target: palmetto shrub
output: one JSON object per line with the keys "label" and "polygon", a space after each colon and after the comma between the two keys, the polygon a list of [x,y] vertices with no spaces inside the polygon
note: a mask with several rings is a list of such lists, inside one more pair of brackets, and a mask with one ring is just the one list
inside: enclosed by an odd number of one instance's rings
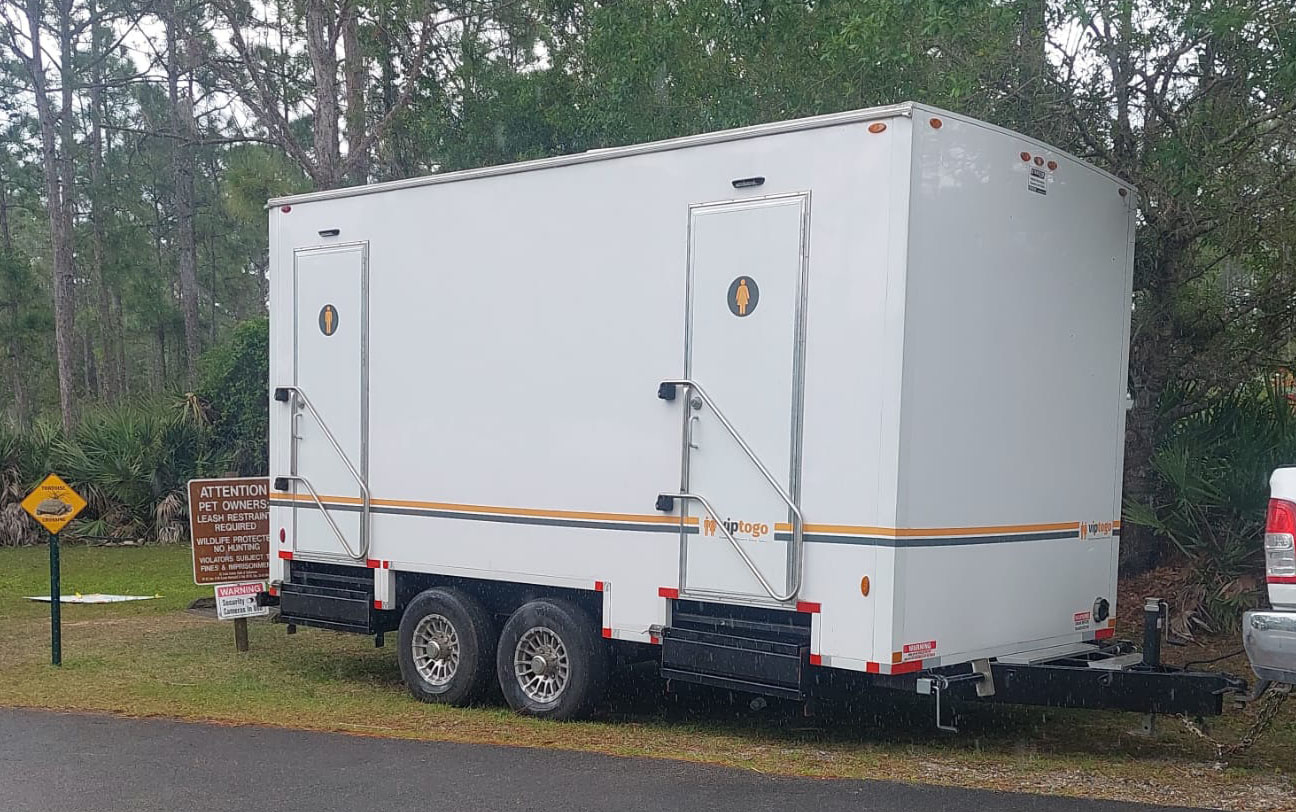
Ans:
{"label": "palmetto shrub", "polygon": [[52,446],[57,436],[57,428],[41,423],[23,432],[0,423],[0,546],[10,546],[34,543],[43,537],[43,532],[21,507],[20,503],[37,483],[48,473],[47,468]]}
{"label": "palmetto shrub", "polygon": [[[1170,552],[1191,564],[1196,582],[1188,594],[1176,596],[1176,631],[1190,635],[1194,628],[1216,629],[1233,624],[1240,612],[1263,601],[1263,531],[1268,494],[1267,477],[1277,465],[1296,463],[1296,413],[1289,395],[1276,384],[1251,383],[1230,391],[1204,395],[1190,386],[1166,391],[1159,406],[1166,417],[1152,464],[1160,483],[1151,502],[1125,504],[1126,519],[1150,528],[1171,547]],[[1187,409],[1189,403],[1203,403],[1199,408]]]}
{"label": "palmetto shrub", "polygon": [[228,466],[228,455],[209,447],[206,427],[188,410],[160,401],[105,409],[84,416],[72,437],[54,441],[50,464],[86,498],[88,506],[86,517],[73,528],[74,534],[125,539],[175,541],[187,537],[187,481],[192,478],[223,474]]}

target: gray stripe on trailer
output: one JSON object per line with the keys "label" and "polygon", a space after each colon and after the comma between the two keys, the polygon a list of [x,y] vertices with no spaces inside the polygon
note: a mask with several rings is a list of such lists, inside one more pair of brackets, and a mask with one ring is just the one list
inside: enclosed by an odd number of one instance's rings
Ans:
{"label": "gray stripe on trailer", "polygon": [[[867,536],[858,536],[806,533],[803,537],[805,541],[818,543],[847,544],[893,548],[913,548],[955,546],[1080,538],[1078,531],[1061,531],[1057,532],[999,535],[932,538]],[[781,541],[789,541],[792,535],[788,533],[776,533],[774,539]]]}
{"label": "gray stripe on trailer", "polygon": [[[405,507],[371,506],[370,512],[374,514],[409,515],[475,521],[544,526],[556,526],[588,529],[625,530],[679,534],[681,525],[671,523],[667,524],[624,522],[609,522],[593,520],[566,519],[551,517],[491,514],[471,512],[459,512]],[[279,507],[300,507],[318,511],[318,506],[313,503],[282,500],[270,500],[271,505]],[[350,512],[360,512],[362,508],[358,505],[327,503],[329,509]],[[699,529],[695,526],[685,526],[686,534],[697,534]]]}

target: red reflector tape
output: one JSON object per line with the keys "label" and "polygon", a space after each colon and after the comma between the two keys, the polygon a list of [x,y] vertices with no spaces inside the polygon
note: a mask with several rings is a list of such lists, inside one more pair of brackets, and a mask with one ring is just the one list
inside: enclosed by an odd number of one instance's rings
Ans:
{"label": "red reflector tape", "polygon": [[923,666],[921,660],[916,660],[892,665],[890,674],[902,674],[915,672],[921,670]]}
{"label": "red reflector tape", "polygon": [[369,568],[375,568],[373,569],[381,568],[382,564],[381,560],[367,559],[366,562],[366,566]]}
{"label": "red reflector tape", "polygon": [[602,636],[605,638],[612,638],[613,634],[613,630],[606,627],[602,629]]}
{"label": "red reflector tape", "polygon": [[268,589],[268,594],[276,597],[279,593],[278,588],[271,585]]}
{"label": "red reflector tape", "polygon": [[820,613],[821,609],[821,604],[818,602],[801,601],[796,604],[796,611],[802,613]]}
{"label": "red reflector tape", "polygon": [[600,592],[604,591],[605,585],[603,581],[595,581],[594,590]]}
{"label": "red reflector tape", "polygon": [[379,600],[375,599],[374,602],[374,609],[383,609],[383,602]]}
{"label": "red reflector tape", "polygon": [[658,636],[654,635],[650,635],[650,643],[656,645],[661,645],[661,640]]}
{"label": "red reflector tape", "polygon": [[879,663],[870,661],[866,663],[866,672],[875,674],[880,673],[880,667]]}
{"label": "red reflector tape", "polygon": [[679,599],[679,590],[676,588],[660,587],[658,593],[660,597],[671,599]]}
{"label": "red reflector tape", "polygon": [[822,655],[818,654],[809,654],[809,664],[813,666],[822,666]]}
{"label": "red reflector tape", "polygon": [[280,559],[288,560],[292,560],[293,556],[292,551],[282,550],[277,553]]}
{"label": "red reflector tape", "polygon": [[1267,583],[1276,584],[1296,584],[1296,576],[1267,576]]}
{"label": "red reflector tape", "polygon": [[1105,639],[1113,637],[1115,632],[1114,628],[1108,628],[1104,629],[1100,629],[1095,632],[1095,639]]}

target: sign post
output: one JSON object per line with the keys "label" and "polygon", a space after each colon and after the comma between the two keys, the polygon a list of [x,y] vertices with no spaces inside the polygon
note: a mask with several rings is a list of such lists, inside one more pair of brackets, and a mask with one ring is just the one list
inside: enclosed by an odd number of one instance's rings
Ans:
{"label": "sign post", "polygon": [[188,482],[189,508],[194,577],[195,584],[214,586],[219,619],[234,619],[236,651],[248,651],[247,617],[268,614],[268,607],[255,606],[255,595],[264,590],[264,581],[269,578],[269,479],[264,477],[197,479]]}
{"label": "sign post", "polygon": [[85,508],[87,502],[56,474],[51,474],[23,500],[22,507],[49,533],[51,626],[51,663],[55,666],[61,666],[61,604],[59,532]]}

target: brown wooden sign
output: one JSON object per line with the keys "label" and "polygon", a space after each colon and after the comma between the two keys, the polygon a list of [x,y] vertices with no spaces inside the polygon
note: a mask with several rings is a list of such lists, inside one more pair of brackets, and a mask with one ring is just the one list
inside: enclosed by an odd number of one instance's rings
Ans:
{"label": "brown wooden sign", "polygon": [[199,479],[189,481],[189,508],[194,578],[196,584],[219,584],[265,580],[269,579],[269,479],[264,477]]}

